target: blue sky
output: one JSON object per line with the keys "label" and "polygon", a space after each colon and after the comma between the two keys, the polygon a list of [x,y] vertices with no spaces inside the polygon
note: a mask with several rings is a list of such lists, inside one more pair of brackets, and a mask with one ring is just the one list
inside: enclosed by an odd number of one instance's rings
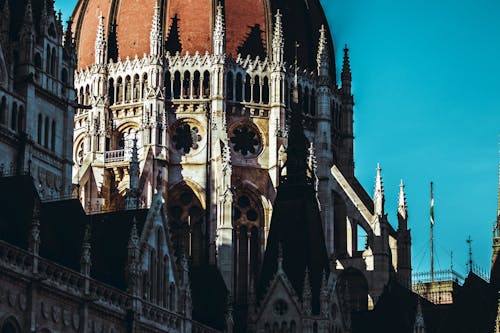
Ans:
{"label": "blue sky", "polygon": [[[496,217],[498,158],[500,114],[498,98],[500,71],[500,2],[496,0],[439,0],[400,1],[396,0],[322,0],[335,42],[337,64],[341,64],[343,44],[347,43],[350,49],[355,99],[355,152],[356,174],[369,193],[373,191],[376,163],[380,162],[383,170],[386,198],[386,209],[391,221],[395,223],[399,180],[403,179],[406,185],[413,242],[413,271],[427,270],[429,265],[429,182],[435,182],[435,227],[436,269],[447,269],[450,264],[450,251],[454,252],[454,268],[463,273],[467,259],[467,246],[465,239],[470,235],[473,240],[474,261],[487,270],[490,264],[492,227]],[[61,8],[65,17],[69,17],[76,0],[56,0],[56,7]]]}

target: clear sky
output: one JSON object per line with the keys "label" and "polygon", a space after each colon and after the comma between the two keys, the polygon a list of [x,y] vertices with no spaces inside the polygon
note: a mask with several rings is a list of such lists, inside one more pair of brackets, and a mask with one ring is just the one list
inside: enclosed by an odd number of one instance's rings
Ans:
{"label": "clear sky", "polygon": [[[337,64],[341,64],[343,44],[347,43],[350,49],[355,99],[355,152],[356,174],[369,193],[373,191],[376,163],[380,162],[383,171],[386,199],[386,209],[391,221],[395,225],[399,182],[402,178],[406,184],[413,243],[413,271],[423,271],[429,268],[429,182],[435,182],[435,228],[436,270],[450,267],[450,251],[454,253],[454,268],[464,273],[468,250],[465,239],[471,235],[474,260],[485,269],[490,269],[492,227],[496,217],[498,173],[498,146],[500,130],[499,82],[500,74],[500,2],[496,0],[427,0],[411,1],[389,0],[322,0],[335,42]],[[69,17],[76,0],[56,0],[56,7],[61,8],[65,17]]]}

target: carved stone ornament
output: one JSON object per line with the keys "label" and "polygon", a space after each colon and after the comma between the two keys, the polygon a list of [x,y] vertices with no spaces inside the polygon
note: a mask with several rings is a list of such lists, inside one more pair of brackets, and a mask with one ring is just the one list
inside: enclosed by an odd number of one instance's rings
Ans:
{"label": "carved stone ornament", "polygon": [[41,313],[43,318],[46,319],[49,317],[49,307],[45,302],[41,302]]}
{"label": "carved stone ornament", "polygon": [[57,306],[53,305],[55,306],[52,306],[52,318],[55,323],[59,323],[59,322],[61,319],[61,311],[62,313],[61,307]]}
{"label": "carved stone ornament", "polygon": [[19,294],[19,307],[21,311],[25,311],[27,308],[27,298],[25,294]]}
{"label": "carved stone ornament", "polygon": [[9,306],[14,307],[16,302],[16,296],[13,291],[9,290],[7,293],[7,298]]}
{"label": "carved stone ornament", "polygon": [[78,313],[74,313],[72,317],[72,325],[75,330],[78,330],[80,327],[80,317]]}
{"label": "carved stone ornament", "polygon": [[69,326],[71,322],[71,312],[69,310],[65,309],[64,309],[62,314],[63,322],[64,326]]}

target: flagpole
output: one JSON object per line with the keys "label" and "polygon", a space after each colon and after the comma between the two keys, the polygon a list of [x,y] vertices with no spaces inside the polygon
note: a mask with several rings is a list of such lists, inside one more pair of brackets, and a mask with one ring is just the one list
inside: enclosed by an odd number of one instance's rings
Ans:
{"label": "flagpole", "polygon": [[430,185],[430,262],[431,278],[431,282],[434,282],[434,237],[433,233],[434,223],[434,207],[433,186],[433,182],[431,182]]}

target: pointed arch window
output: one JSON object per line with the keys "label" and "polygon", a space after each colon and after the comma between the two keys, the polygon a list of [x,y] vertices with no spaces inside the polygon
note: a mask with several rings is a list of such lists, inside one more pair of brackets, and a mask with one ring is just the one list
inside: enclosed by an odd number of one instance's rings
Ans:
{"label": "pointed arch window", "polygon": [[175,251],[178,257],[185,255],[189,258],[193,266],[198,266],[207,261],[206,260],[207,237],[204,211],[199,200],[191,189],[186,185],[182,185],[172,191],[168,211]]}
{"label": "pointed arch window", "polygon": [[6,124],[7,108],[7,101],[5,96],[4,95],[1,99],[0,106],[0,124]]}
{"label": "pointed arch window", "polygon": [[239,304],[246,304],[250,281],[249,277],[253,277],[253,281],[255,282],[262,258],[263,238],[263,210],[262,206],[255,195],[247,192],[241,192],[236,195],[233,204],[234,238],[236,241],[234,256],[235,266],[235,290],[237,290],[236,301]]}

